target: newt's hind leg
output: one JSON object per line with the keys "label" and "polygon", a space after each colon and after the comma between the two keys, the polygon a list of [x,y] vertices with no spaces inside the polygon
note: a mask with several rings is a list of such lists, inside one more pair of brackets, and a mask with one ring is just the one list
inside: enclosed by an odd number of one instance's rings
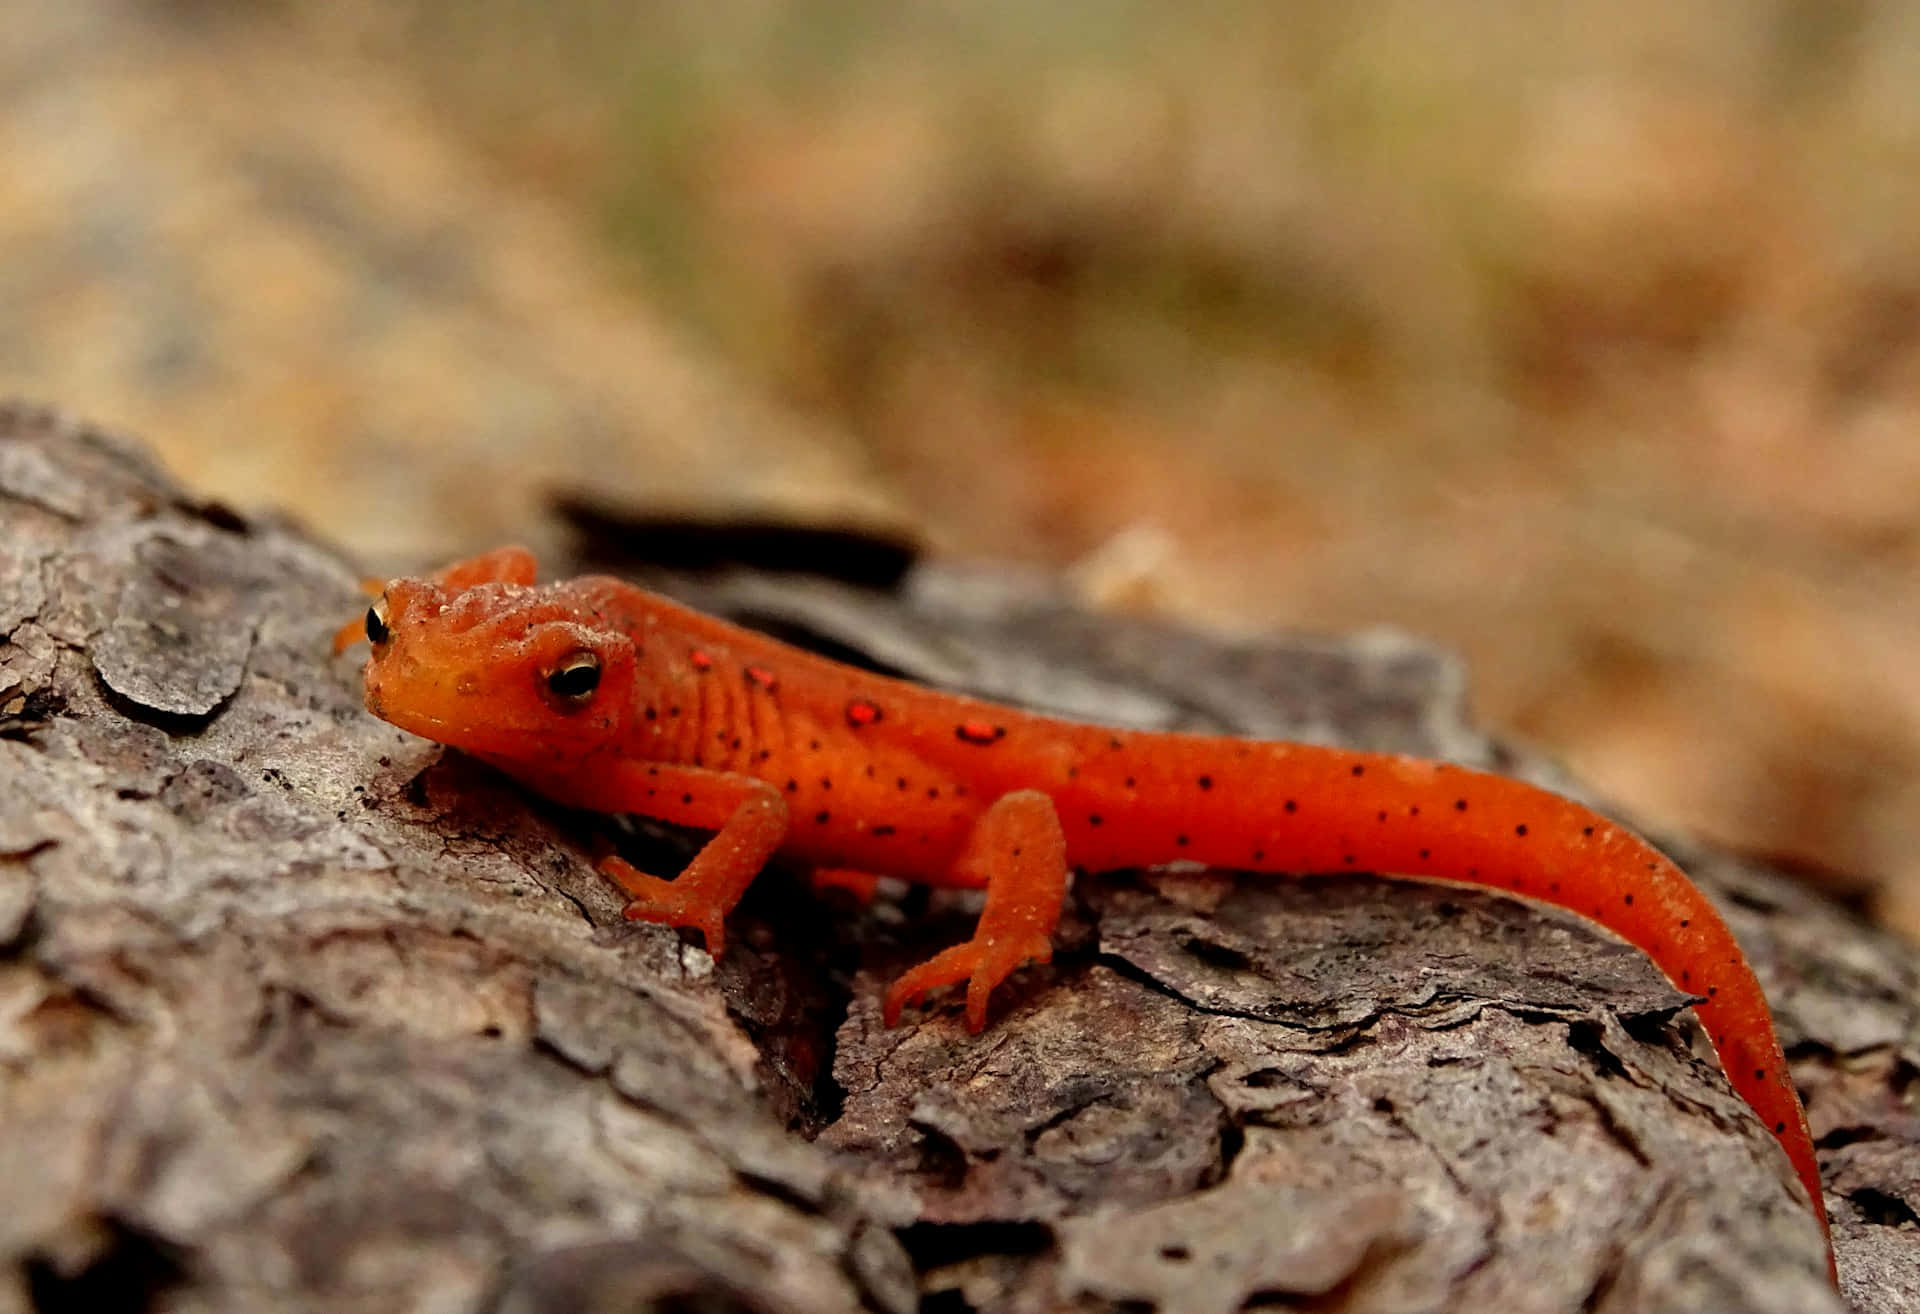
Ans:
{"label": "newt's hind leg", "polygon": [[948,949],[902,975],[886,992],[883,1017],[888,1026],[896,1024],[902,1007],[933,989],[967,980],[967,1022],[971,1032],[983,1029],[991,990],[1024,962],[1048,962],[1067,882],[1066,846],[1052,799],[1037,790],[1022,790],[999,797],[978,819],[957,867],[986,878],[986,902],[974,934],[968,942]]}

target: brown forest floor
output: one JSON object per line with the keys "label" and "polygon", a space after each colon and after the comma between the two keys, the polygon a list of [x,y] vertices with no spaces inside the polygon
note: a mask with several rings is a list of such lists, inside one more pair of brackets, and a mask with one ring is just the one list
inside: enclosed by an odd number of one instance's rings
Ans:
{"label": "brown forest floor", "polygon": [[1400,625],[1466,653],[1483,719],[1541,742],[1638,814],[1882,884],[1890,921],[1920,930],[1920,20],[1894,0],[1500,8],[1468,3],[898,6],[879,0],[658,6],[483,0],[283,6],[90,2],[23,10],[0,61],[0,385],[139,429],[190,483],[248,504],[284,504],[380,565],[531,533],[547,487],[581,483],[632,503],[775,506],[911,526],[941,550],[1069,568],[1092,600],[1234,628]]}

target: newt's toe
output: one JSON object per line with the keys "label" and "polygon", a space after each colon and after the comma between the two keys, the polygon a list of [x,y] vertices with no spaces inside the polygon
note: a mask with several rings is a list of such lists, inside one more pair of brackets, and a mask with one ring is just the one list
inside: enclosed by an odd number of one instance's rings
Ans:
{"label": "newt's toe", "polygon": [[622,915],[628,921],[646,921],[678,928],[687,927],[701,931],[708,953],[718,959],[725,951],[724,911],[681,884],[642,873],[621,858],[615,856],[602,859],[598,869],[630,897]]}
{"label": "newt's toe", "polygon": [[1013,940],[975,940],[947,949],[906,972],[891,985],[883,1000],[883,1020],[887,1026],[896,1025],[902,1009],[933,990],[962,982],[967,982],[966,1013],[968,1029],[976,1034],[984,1028],[991,992],[1015,970],[1027,962],[1050,962],[1052,948],[1050,939],[1042,934]]}

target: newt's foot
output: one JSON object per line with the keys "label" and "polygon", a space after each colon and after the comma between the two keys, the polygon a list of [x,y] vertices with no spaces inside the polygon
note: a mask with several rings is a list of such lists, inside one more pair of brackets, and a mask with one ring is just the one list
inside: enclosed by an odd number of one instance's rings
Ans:
{"label": "newt's foot", "polygon": [[[367,639],[366,614],[362,613],[338,628],[332,640],[331,649],[333,656],[338,656],[354,644]],[[387,581],[373,577],[362,577],[358,583],[360,590],[368,596],[376,598],[385,591]]]}
{"label": "newt's foot", "polygon": [[873,873],[853,869],[820,867],[813,869],[810,875],[810,885],[814,892],[820,893],[832,890],[846,891],[863,904],[871,903],[876,896],[880,877]]}
{"label": "newt's foot", "polygon": [[708,953],[717,958],[725,952],[724,919],[726,911],[684,881],[669,881],[643,873],[619,857],[610,855],[599,863],[598,870],[630,897],[622,915],[628,920],[643,920],[675,927],[691,927],[702,932]]}
{"label": "newt's foot", "polygon": [[1045,963],[1051,960],[1052,944],[1049,936],[1035,934],[994,940],[975,939],[946,950],[903,974],[888,990],[883,1001],[883,1016],[886,1026],[896,1025],[902,1008],[932,990],[965,980],[968,984],[966,1012],[968,1029],[976,1034],[985,1027],[987,1007],[992,990],[1017,968],[1028,962]]}

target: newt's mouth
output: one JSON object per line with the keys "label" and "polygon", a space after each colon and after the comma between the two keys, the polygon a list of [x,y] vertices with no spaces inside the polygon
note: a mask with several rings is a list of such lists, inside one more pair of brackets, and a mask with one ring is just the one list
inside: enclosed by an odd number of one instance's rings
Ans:
{"label": "newt's mouth", "polygon": [[420,664],[409,661],[404,654],[389,653],[384,661],[369,665],[364,679],[363,702],[369,713],[406,732],[462,751],[496,751],[511,757],[546,752],[567,738],[567,728],[553,724],[552,718],[530,720],[516,714],[517,709],[502,706],[470,672],[441,677],[422,675]]}
{"label": "newt's mouth", "polygon": [[403,696],[395,697],[389,692],[389,673],[382,664],[376,663],[368,666],[364,686],[364,703],[369,713],[405,731],[443,743],[456,743],[460,721],[437,714],[426,705],[430,700],[419,697],[421,690],[419,683],[402,679],[398,683]]}

